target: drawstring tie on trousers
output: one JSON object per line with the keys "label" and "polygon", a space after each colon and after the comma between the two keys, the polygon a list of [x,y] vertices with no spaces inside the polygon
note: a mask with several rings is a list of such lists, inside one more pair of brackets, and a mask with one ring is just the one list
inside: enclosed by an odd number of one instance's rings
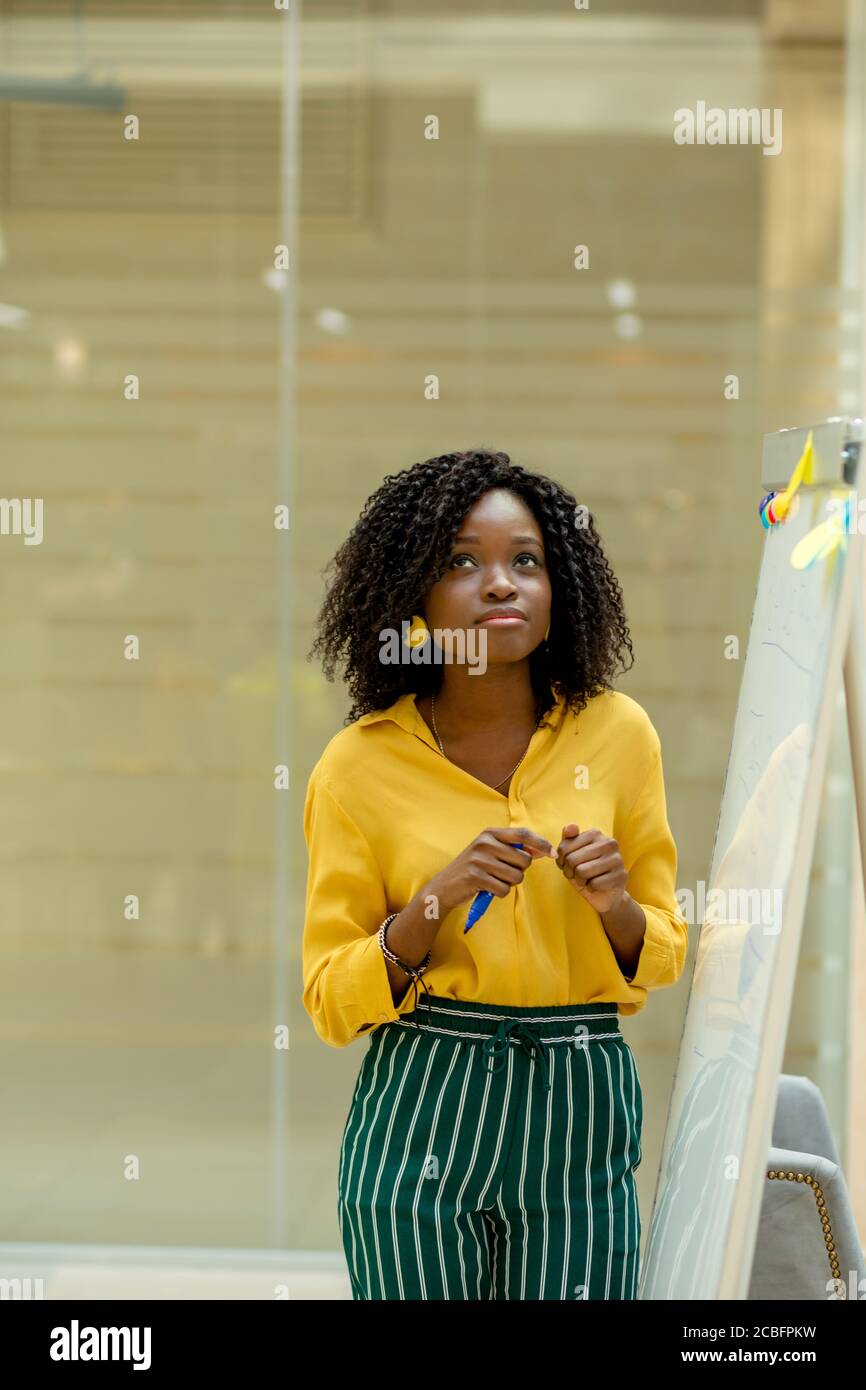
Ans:
{"label": "drawstring tie on trousers", "polygon": [[483,1052],[490,1060],[487,1071],[493,1073],[499,1070],[503,1064],[509,1045],[509,1038],[514,1037],[532,1057],[537,1057],[543,1065],[545,1077],[544,1087],[545,1091],[550,1091],[551,1087],[548,1057],[538,1029],[520,1019],[502,1019],[495,1034],[484,1041]]}

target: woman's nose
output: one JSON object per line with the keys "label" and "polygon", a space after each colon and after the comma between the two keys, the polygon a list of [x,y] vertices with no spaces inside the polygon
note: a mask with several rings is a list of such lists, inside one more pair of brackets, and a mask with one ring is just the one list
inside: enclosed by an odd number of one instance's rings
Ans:
{"label": "woman's nose", "polygon": [[484,577],[483,586],[488,594],[499,598],[504,594],[513,594],[517,591],[514,582],[506,572],[494,572]]}

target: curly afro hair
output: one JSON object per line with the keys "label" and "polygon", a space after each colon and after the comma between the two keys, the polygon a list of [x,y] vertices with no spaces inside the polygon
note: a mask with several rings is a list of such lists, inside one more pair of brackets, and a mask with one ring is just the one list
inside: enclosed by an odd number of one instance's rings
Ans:
{"label": "curly afro hair", "polygon": [[386,664],[380,660],[379,634],[388,627],[400,631],[402,622],[423,609],[424,595],[444,575],[455,537],[468,510],[491,488],[509,488],[530,508],[542,533],[552,592],[550,635],[529,657],[539,723],[553,706],[555,691],[578,713],[594,695],[608,688],[626,648],[633,664],[633,650],[625,618],[621,589],[603,551],[591,514],[560,483],[511,463],[508,454],[481,448],[434,457],[387,476],[365,503],[360,518],[322,574],[336,573],[317,619],[316,638],[306,660],[320,653],[325,677],[331,681],[340,662],[353,703],[344,723],[349,724],[366,713],[387,708],[402,694],[438,691],[442,676],[442,664]]}

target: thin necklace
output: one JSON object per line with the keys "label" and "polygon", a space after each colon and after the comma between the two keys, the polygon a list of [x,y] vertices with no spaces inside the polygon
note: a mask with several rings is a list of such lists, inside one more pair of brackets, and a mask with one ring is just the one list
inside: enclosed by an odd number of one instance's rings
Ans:
{"label": "thin necklace", "polygon": [[[440,750],[443,756],[447,757],[435,720],[435,693],[431,693],[431,715],[434,733]],[[491,784],[492,789],[496,789],[511,777],[512,777],[525,758],[529,747],[529,742],[527,747],[518,762],[508,775],[495,784]],[[536,730],[538,727],[538,721],[536,721]]]}

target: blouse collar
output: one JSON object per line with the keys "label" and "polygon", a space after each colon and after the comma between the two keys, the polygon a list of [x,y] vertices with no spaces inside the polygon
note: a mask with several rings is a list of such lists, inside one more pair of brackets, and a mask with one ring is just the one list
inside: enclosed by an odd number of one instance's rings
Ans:
{"label": "blouse collar", "polygon": [[[391,720],[409,733],[420,734],[426,741],[433,742],[433,735],[419,711],[415,702],[417,693],[409,691],[403,694],[390,706],[382,710],[372,711],[362,716],[356,721],[358,725],[368,725],[387,720]],[[548,712],[547,717],[555,731],[559,729],[565,709],[565,698],[554,691],[555,704]]]}

